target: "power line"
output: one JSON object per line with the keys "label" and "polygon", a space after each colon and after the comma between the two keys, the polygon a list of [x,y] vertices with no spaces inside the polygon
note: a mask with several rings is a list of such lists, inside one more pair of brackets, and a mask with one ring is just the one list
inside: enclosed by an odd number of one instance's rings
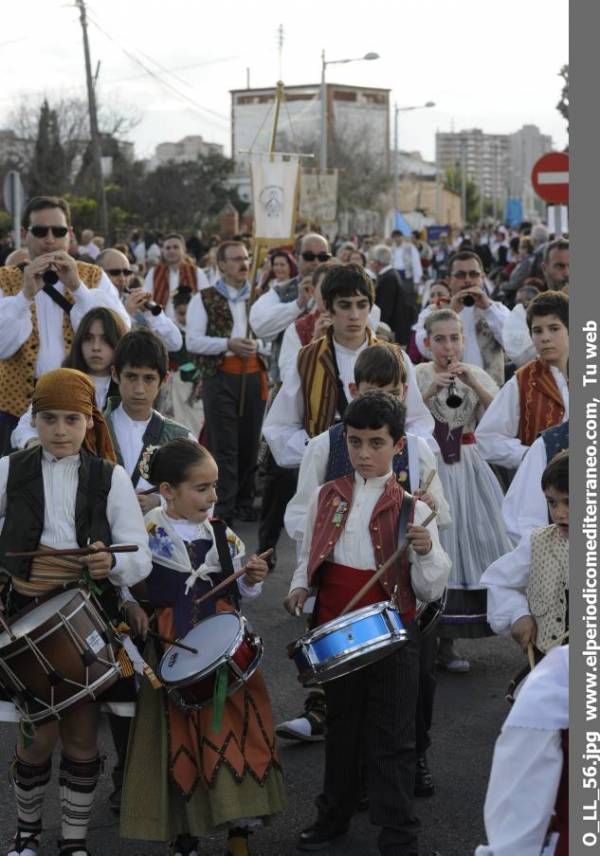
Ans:
{"label": "power line", "polygon": [[92,17],[88,13],[88,18],[93,25],[107,38],[112,42],[132,61],[141,67],[149,76],[153,78],[162,86],[173,92],[178,98],[189,103],[195,110],[213,115],[224,125],[228,126],[229,120],[226,116],[203,106],[178,89],[170,82],[161,78],[154,70],[150,68],[141,60],[128,50],[115,39]]}
{"label": "power line", "polygon": [[[199,63],[190,64],[169,69],[164,69],[171,74],[175,71],[183,71],[208,66],[224,62],[228,62],[240,58],[237,56],[229,56],[214,59]],[[113,84],[126,82],[143,79],[147,76],[147,71],[142,74],[139,74],[124,78],[112,79],[106,80],[106,84]],[[191,86],[193,85],[185,81],[187,85]]]}

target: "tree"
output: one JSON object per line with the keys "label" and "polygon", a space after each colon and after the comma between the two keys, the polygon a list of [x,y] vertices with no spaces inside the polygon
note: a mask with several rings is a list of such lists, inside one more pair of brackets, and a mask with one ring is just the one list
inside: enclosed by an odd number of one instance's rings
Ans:
{"label": "tree", "polygon": [[569,125],[569,68],[568,63],[562,66],[559,72],[559,76],[563,79],[563,85],[560,99],[556,106],[556,108],[566,121],[567,123],[567,132]]}
{"label": "tree", "polygon": [[66,182],[66,174],[64,153],[60,141],[56,113],[50,109],[48,102],[43,101],[39,115],[37,134],[33,151],[33,156],[28,171],[28,183],[30,195],[53,194],[60,194],[64,189]]}
{"label": "tree", "polygon": [[[466,223],[473,224],[479,220],[480,208],[480,196],[477,184],[467,177],[466,182]],[[453,167],[447,168],[445,176],[445,184],[448,189],[462,195],[462,169],[458,163]]]}

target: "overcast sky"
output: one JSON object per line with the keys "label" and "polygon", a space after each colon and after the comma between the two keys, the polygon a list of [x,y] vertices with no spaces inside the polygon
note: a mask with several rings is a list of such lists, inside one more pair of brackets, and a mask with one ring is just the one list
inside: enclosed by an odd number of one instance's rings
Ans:
{"label": "overcast sky", "polygon": [[[478,127],[487,132],[508,133],[530,123],[552,136],[556,149],[566,146],[566,125],[555,108],[561,92],[560,67],[568,61],[568,0],[420,0],[371,0],[367,4],[342,0],[272,0],[212,2],[189,0],[93,0],[89,5],[89,30],[93,67],[100,60],[99,99],[118,104],[124,112],[135,110],[141,121],[131,134],[138,158],[151,155],[157,143],[195,133],[229,148],[230,89],[245,88],[248,67],[251,87],[272,86],[281,73],[276,29],[283,24],[282,78],[289,86],[320,81],[322,48],[330,60],[380,53],[380,60],[328,67],[328,82],[390,88],[391,102],[403,107],[436,101],[436,108],[400,114],[400,149],[420,150],[427,159],[435,156],[435,131]],[[3,3],[0,39],[0,127],[8,127],[8,115],[18,99],[85,93],[81,31],[74,0],[30,0],[26,3]]]}

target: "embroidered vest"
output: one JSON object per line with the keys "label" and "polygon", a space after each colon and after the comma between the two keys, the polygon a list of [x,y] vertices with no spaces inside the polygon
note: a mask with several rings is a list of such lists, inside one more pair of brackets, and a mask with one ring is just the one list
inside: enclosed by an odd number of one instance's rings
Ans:
{"label": "embroidered vest", "polygon": [[545,362],[538,358],[518,369],[515,375],[519,389],[520,413],[518,436],[523,444],[529,446],[534,442],[540,432],[548,428],[561,424],[565,411],[561,395],[555,380],[549,367]]}
{"label": "embroidered vest", "polygon": [[[169,273],[170,269],[168,265],[160,262],[154,269],[153,280],[153,300],[165,308],[170,298]],[[197,291],[197,280],[196,271],[197,269],[195,265],[185,262],[179,265],[179,276],[178,289],[182,286],[187,286],[193,294]]]}
{"label": "embroidered vest", "polygon": [[[10,357],[0,361],[0,410],[19,418],[27,409],[32,397],[35,384],[35,371],[39,348],[39,337],[35,301],[30,304],[32,332],[20,348]],[[23,271],[18,267],[0,267],[0,289],[5,297],[15,296],[21,291],[23,282]],[[102,274],[102,268],[78,261],[77,266],[80,279],[88,288],[95,288],[99,285]],[[73,337],[73,329],[68,315],[63,312],[63,333],[66,355],[71,348]],[[65,289],[64,297],[70,304],[74,302],[69,290]]]}
{"label": "embroidered vest", "polygon": [[[327,482],[352,473],[353,469],[349,455],[343,423],[338,423],[329,428],[329,454],[324,482]],[[409,463],[408,458],[408,445],[405,437],[405,442],[402,451],[394,456],[392,466],[394,474],[405,491],[410,491]]]}
{"label": "embroidered vest", "polygon": [[[320,489],[317,511],[307,568],[309,586],[317,583],[317,573],[322,563],[330,558],[345,524],[345,520],[339,525],[333,521],[341,502],[347,503],[346,516],[350,511],[353,495],[354,475],[347,475],[325,484]],[[394,479],[390,478],[372,513],[368,526],[378,569],[395,551],[398,545],[399,515],[403,502],[411,502],[409,522],[413,522],[415,500],[410,494],[406,494]],[[416,601],[410,579],[410,567],[407,556],[388,569],[380,581],[387,595],[391,599],[397,586],[395,597],[400,612],[404,615],[414,616]]]}
{"label": "embroidered vest", "polygon": [[555,455],[564,450],[569,448],[569,420],[542,432],[541,436],[545,446],[547,462],[550,462]]}
{"label": "embroidered vest", "polygon": [[529,579],[526,591],[529,608],[537,624],[536,647],[544,653],[568,630],[569,549],[568,539],[562,537],[556,525],[535,529],[531,534],[531,563]]}
{"label": "embroidered vest", "polygon": [[[230,337],[233,327],[233,319],[228,300],[221,295],[215,288],[211,286],[200,291],[199,293],[207,315],[207,322],[206,335],[221,338]],[[194,356],[201,377],[211,377],[215,375],[224,358],[224,354],[212,355],[199,354]]]}
{"label": "embroidered vest", "polygon": [[312,341],[316,324],[318,317],[318,313],[312,312],[295,321],[295,326],[301,345],[304,346],[308,344]]}
{"label": "embroidered vest", "polygon": [[[142,438],[142,450],[134,471],[130,476],[135,487],[140,477],[139,466],[142,457],[147,446],[154,445],[161,446],[170,441],[182,437],[187,438],[190,433],[188,428],[154,410]],[[117,456],[117,462],[123,466],[123,460],[113,423],[113,414],[122,402],[119,397],[110,397],[103,415]]]}
{"label": "embroidered vest", "polygon": [[[312,437],[326,430],[333,424],[338,407],[338,379],[332,354],[333,344],[331,329],[327,335],[302,348],[298,354],[297,365],[300,378],[304,409],[304,428],[308,435]],[[379,342],[368,327],[366,333],[369,345]]]}
{"label": "embroidered vest", "polygon": [[[32,559],[25,557],[6,557],[6,551],[32,551],[38,548],[43,530],[45,498],[42,471],[42,447],[36,447],[15,452],[9,456],[9,470],[6,493],[7,501],[5,522],[0,537],[0,563],[9,575],[26,580],[30,577]],[[75,526],[77,542],[82,547],[90,541],[100,540],[109,546],[112,542],[111,529],[106,517],[106,506],[112,480],[113,465],[81,449],[79,475],[75,507]]]}

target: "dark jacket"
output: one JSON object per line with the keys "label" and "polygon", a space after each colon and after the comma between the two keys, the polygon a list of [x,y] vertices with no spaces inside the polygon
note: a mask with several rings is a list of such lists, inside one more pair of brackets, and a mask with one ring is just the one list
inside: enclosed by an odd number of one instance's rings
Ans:
{"label": "dark jacket", "polygon": [[389,325],[394,334],[396,342],[404,346],[408,345],[411,328],[416,318],[416,312],[410,294],[406,293],[404,285],[399,274],[395,269],[391,268],[377,278],[375,302],[381,308],[381,321]]}

